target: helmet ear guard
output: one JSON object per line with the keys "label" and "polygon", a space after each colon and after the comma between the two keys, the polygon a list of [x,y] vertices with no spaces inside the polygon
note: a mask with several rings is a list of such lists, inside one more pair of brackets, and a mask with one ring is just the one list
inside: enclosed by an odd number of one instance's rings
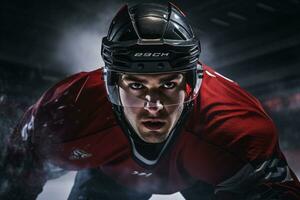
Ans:
{"label": "helmet ear guard", "polygon": [[194,90],[195,91],[194,95],[197,96],[199,92],[202,82],[203,76],[203,68],[201,63],[199,62],[197,63],[196,74],[196,82]]}

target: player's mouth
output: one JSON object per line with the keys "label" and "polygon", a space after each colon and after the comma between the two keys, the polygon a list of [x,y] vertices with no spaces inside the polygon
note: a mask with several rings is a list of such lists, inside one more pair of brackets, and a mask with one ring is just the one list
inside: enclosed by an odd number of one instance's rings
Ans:
{"label": "player's mouth", "polygon": [[162,128],[166,123],[167,122],[155,120],[150,120],[148,121],[143,121],[142,123],[147,129],[151,130],[155,131],[153,130],[158,130]]}

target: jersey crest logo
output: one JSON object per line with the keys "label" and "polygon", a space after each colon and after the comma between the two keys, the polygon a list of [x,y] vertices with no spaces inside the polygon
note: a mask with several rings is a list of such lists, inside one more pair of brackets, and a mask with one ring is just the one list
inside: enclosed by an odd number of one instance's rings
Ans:
{"label": "jersey crest logo", "polygon": [[79,148],[76,149],[72,151],[70,156],[69,157],[70,160],[78,160],[87,158],[92,156],[92,154],[88,153],[81,149],[77,149]]}

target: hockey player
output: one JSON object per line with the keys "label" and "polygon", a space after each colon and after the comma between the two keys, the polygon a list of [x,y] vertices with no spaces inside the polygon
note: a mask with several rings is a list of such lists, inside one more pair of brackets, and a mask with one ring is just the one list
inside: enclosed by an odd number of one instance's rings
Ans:
{"label": "hockey player", "polygon": [[256,99],[244,90],[236,83],[224,77],[199,61],[200,45],[184,15],[177,7],[170,3],[168,5],[152,4],[139,4],[129,8],[125,6],[117,13],[112,22],[107,36],[102,41],[102,57],[105,63],[104,68],[89,72],[78,73],[60,82],[43,94],[41,98],[27,110],[10,138],[6,153],[1,165],[1,178],[0,199],[35,199],[47,180],[60,174],[57,169],[78,171],[69,200],[129,199],[136,200],[149,199],[152,194],[168,194],[180,191],[186,199],[273,200],[300,200],[300,184],[295,175],[289,167],[278,145],[277,131],[273,122]]}

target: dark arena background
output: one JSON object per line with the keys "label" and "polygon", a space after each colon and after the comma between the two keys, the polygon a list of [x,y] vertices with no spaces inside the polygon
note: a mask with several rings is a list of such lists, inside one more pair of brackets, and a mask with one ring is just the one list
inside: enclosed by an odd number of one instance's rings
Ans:
{"label": "dark arena background", "polygon": [[[300,32],[300,0],[255,0],[249,1],[227,0],[179,0],[173,2],[182,9],[190,20],[195,33],[200,38],[202,47],[201,60],[212,67],[225,76],[234,80],[258,98],[275,122],[279,130],[280,144],[286,155],[290,165],[300,178]],[[100,55],[101,39],[107,32],[109,24],[113,16],[126,1],[111,0],[107,1],[99,0],[82,1],[78,0],[52,1],[5,1],[1,2],[0,11],[1,18],[0,31],[0,139],[1,150],[5,145],[5,139],[11,132],[17,121],[28,106],[35,102],[44,91],[59,80],[73,73],[95,69],[104,65]],[[48,182],[38,200],[52,199],[61,200],[66,199],[74,178],[74,171],[62,177]],[[155,195],[150,199],[183,199],[178,193],[170,196]],[[127,1],[130,6],[139,1]],[[166,1],[151,1],[155,2],[168,2]]]}

